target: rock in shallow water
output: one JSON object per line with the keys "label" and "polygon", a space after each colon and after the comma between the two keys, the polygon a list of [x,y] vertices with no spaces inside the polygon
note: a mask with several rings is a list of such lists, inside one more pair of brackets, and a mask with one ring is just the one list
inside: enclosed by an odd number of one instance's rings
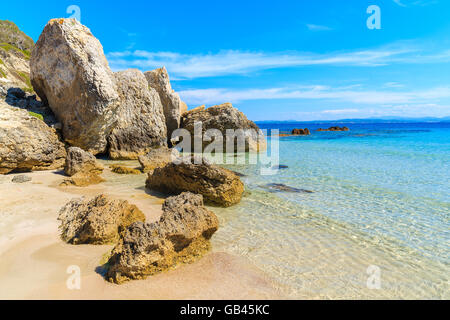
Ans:
{"label": "rock in shallow water", "polygon": [[214,213],[203,207],[203,196],[190,193],[183,193],[178,196],[168,198],[163,205],[163,213],[159,221],[151,224],[139,222],[132,224],[121,236],[118,245],[113,249],[111,257],[108,263],[108,269],[106,275],[107,280],[119,284],[132,279],[142,279],[170,268],[179,263],[186,263],[193,262],[210,249],[209,239],[218,230],[218,220]]}
{"label": "rock in shallow water", "polygon": [[66,163],[64,169],[66,175],[72,177],[63,181],[62,185],[64,186],[73,185],[81,187],[100,183],[104,181],[100,176],[104,169],[103,165],[101,165],[93,155],[88,152],[81,149],[77,147],[69,147],[67,154]]}
{"label": "rock in shallow water", "polygon": [[202,195],[207,203],[220,206],[227,207],[231,206],[240,202],[244,190],[244,186],[238,176],[231,171],[209,163],[206,159],[190,156],[191,157],[180,158],[178,162],[172,162],[161,168],[157,168],[151,173],[149,173],[146,183],[148,189],[170,194],[177,194],[187,191],[194,192]]}
{"label": "rock in shallow water", "polygon": [[260,187],[268,190],[272,192],[281,192],[300,193],[313,193],[313,191],[291,187],[283,184],[272,183],[265,185],[264,185]]}
{"label": "rock in shallow water", "polygon": [[0,175],[14,171],[25,172],[25,171],[44,170],[58,169],[62,167],[65,161],[66,153],[64,146],[59,140],[55,130],[46,125],[43,121],[31,116],[27,111],[10,106],[0,100]]}
{"label": "rock in shallow water", "polygon": [[60,210],[58,218],[60,225],[61,238],[66,242],[72,244],[108,244],[116,242],[119,238],[119,232],[135,222],[140,221],[145,221],[145,216],[135,205],[131,205],[126,201],[113,199],[104,195],[100,195],[90,201],[83,198],[73,200],[68,203]]}
{"label": "rock in shallow water", "polygon": [[170,149],[166,147],[162,147],[160,148],[154,149],[145,155],[139,157],[138,160],[142,167],[142,171],[146,173],[152,171],[156,168],[163,167],[172,161],[179,156],[179,152],[175,149]]}
{"label": "rock in shallow water", "polygon": [[[191,136],[194,137],[195,130],[194,130],[196,122],[201,122],[202,133],[205,134],[206,131],[210,129],[216,129],[220,131],[223,137],[223,152],[227,151],[226,144],[227,146],[227,129],[234,129],[238,137],[244,141],[243,150],[238,149],[233,137],[228,137],[231,143],[232,141],[235,148],[229,152],[246,151],[263,151],[267,147],[265,138],[262,132],[256,124],[248,119],[242,112],[233,107],[231,103],[226,103],[221,105],[211,107],[206,109],[201,107],[191,110],[185,113],[182,118],[182,127],[190,132]],[[212,142],[203,140],[203,149]],[[241,129],[244,131],[237,131]]]}

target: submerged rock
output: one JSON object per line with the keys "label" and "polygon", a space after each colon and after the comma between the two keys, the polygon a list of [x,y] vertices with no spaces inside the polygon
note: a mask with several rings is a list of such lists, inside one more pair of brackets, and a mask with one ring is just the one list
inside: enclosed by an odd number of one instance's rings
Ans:
{"label": "submerged rock", "polygon": [[79,186],[81,187],[100,183],[104,181],[100,176],[104,169],[103,165],[98,162],[96,158],[92,154],[77,147],[70,147],[67,152],[67,156],[65,165],[64,170],[65,174],[72,178],[64,180],[61,185],[65,186],[72,185]]}
{"label": "submerged rock", "polygon": [[156,168],[163,167],[169,163],[179,155],[178,151],[174,149],[170,149],[166,147],[162,147],[157,149],[154,149],[145,155],[139,157],[138,160],[142,167],[142,171],[146,173],[152,171]]}
{"label": "submerged rock", "polygon": [[107,280],[119,284],[132,279],[142,279],[173,267],[180,263],[188,263],[193,262],[209,250],[210,246],[209,240],[218,228],[218,220],[214,213],[204,207],[202,196],[189,193],[183,193],[178,196],[168,198],[163,205],[163,213],[159,221],[151,224],[139,222],[133,224],[122,233],[119,242],[113,250],[111,257],[108,262],[108,269],[106,275]]}
{"label": "submerged rock", "polygon": [[70,144],[91,152],[95,155],[106,151],[107,143],[107,137],[116,124],[115,114],[120,104],[120,99],[113,73],[109,67],[101,45],[88,28],[82,25],[75,19],[54,19],[49,21],[39,38],[31,57],[31,82],[36,92],[43,101],[47,102],[63,126],[62,131],[65,140]]}
{"label": "submerged rock", "polygon": [[64,146],[59,140],[55,130],[51,128],[43,121],[31,115],[27,111],[10,106],[0,100],[0,174],[5,174],[13,171],[18,172],[22,172],[38,170],[47,170],[58,169],[62,167],[65,161],[66,153]]}
{"label": "submerged rock", "polygon": [[127,167],[122,165],[114,164],[116,165],[112,165],[109,167],[113,170],[111,171],[118,174],[139,174],[143,173],[139,170],[134,168]]}
{"label": "submerged rock", "polygon": [[291,187],[284,184],[271,183],[266,185],[260,186],[260,187],[268,190],[272,192],[280,192],[299,193],[313,193],[313,191]]}
{"label": "submerged rock", "polygon": [[327,131],[349,131],[351,130],[347,127],[345,127],[333,126],[335,127],[331,127],[327,129],[324,129],[320,128],[316,130],[320,132]]}
{"label": "submerged rock", "polygon": [[172,89],[168,73],[165,67],[160,68],[152,71],[145,72],[145,76],[148,82],[148,85],[158,93],[163,107],[166,126],[167,126],[167,136],[170,143],[172,132],[180,127],[181,114],[188,110],[185,103],[181,101],[179,95]]}
{"label": "submerged rock", "polygon": [[91,200],[87,200],[83,198],[73,200],[68,203],[60,210],[58,218],[60,225],[61,238],[66,242],[72,244],[108,244],[117,242],[120,232],[133,223],[139,221],[145,221],[145,216],[135,205],[131,205],[126,201],[113,199],[104,195],[100,195]]}
{"label": "submerged rock", "polygon": [[238,176],[231,171],[209,163],[206,159],[192,156],[181,159],[176,162],[172,162],[161,168],[157,168],[151,173],[149,173],[146,183],[146,188],[168,194],[176,194],[187,191],[194,192],[202,195],[207,203],[220,206],[227,207],[231,206],[240,202],[244,190],[244,186]]}
{"label": "submerged rock", "polygon": [[28,176],[24,175],[18,175],[14,177],[11,181],[14,183],[24,183],[32,181],[32,178]]}
{"label": "submerged rock", "polygon": [[143,73],[138,70],[126,70],[115,74],[116,81],[121,102],[117,112],[117,124],[108,139],[109,145],[109,154],[112,159],[138,159],[138,157],[145,154],[154,148],[167,145],[167,132],[163,110],[160,98],[155,90],[149,87],[146,79]]}
{"label": "submerged rock", "polygon": [[[231,103],[226,103],[221,105],[215,106],[205,109],[201,107],[191,110],[185,113],[182,118],[182,127],[190,132],[191,136],[194,137],[195,122],[201,122],[202,126],[202,137],[208,129],[216,129],[220,131],[223,137],[223,152],[227,152],[227,140],[233,141],[234,149],[230,152],[235,152],[240,151],[235,141],[236,137],[231,137],[226,134],[227,129],[234,129],[238,140],[244,140],[243,151],[262,151],[266,149],[266,141],[263,133],[255,123],[247,119],[244,114],[233,107]],[[212,142],[203,139],[203,149]]]}

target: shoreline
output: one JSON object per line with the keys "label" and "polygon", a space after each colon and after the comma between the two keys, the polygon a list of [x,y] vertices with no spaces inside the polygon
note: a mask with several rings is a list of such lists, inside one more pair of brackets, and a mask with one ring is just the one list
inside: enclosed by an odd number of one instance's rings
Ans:
{"label": "shoreline", "polygon": [[[64,243],[59,237],[56,218],[60,207],[73,198],[85,195],[90,197],[102,192],[126,200],[138,206],[145,214],[148,221],[156,221],[161,214],[160,204],[164,200],[148,194],[143,190],[132,185],[123,185],[119,189],[112,187],[117,181],[126,180],[127,176],[113,175],[108,168],[103,175],[114,178],[102,184],[81,188],[73,187],[59,188],[57,184],[65,178],[56,171],[40,171],[25,174],[34,180],[25,184],[15,184],[10,181],[17,174],[3,175],[0,184],[0,193],[8,196],[0,198],[1,214],[6,216],[10,213],[15,215],[12,220],[3,219],[2,230],[6,230],[0,239],[0,280],[2,284],[1,299],[179,299],[280,299],[284,296],[277,290],[268,276],[244,258],[226,253],[212,251],[195,263],[182,265],[144,280],[133,281],[120,285],[108,283],[98,271],[102,258],[113,246],[97,246],[89,245],[75,246]],[[82,289],[72,291],[67,289],[66,282],[69,276],[66,272],[69,265],[80,265]],[[20,201],[25,198],[35,201]]]}

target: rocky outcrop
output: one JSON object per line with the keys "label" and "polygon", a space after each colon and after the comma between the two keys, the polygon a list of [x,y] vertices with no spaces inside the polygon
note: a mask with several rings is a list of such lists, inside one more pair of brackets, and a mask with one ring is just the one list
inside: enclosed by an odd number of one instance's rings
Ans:
{"label": "rocky outcrop", "polygon": [[55,130],[46,125],[43,121],[31,115],[27,111],[10,106],[0,100],[0,174],[12,172],[22,172],[38,170],[48,170],[61,168],[64,164],[66,153],[64,146],[59,140]]}
{"label": "rocky outcrop", "polygon": [[72,244],[108,244],[117,242],[119,238],[119,233],[133,223],[139,221],[145,221],[145,215],[135,206],[130,204],[126,201],[120,200],[116,200],[104,195],[100,195],[91,200],[87,200],[83,198],[73,200],[68,203],[60,210],[58,218],[60,225],[61,238],[66,242]]}
{"label": "rocky outcrop", "polygon": [[146,183],[146,188],[168,194],[177,194],[187,191],[194,192],[202,195],[207,203],[219,206],[228,207],[240,202],[244,190],[244,186],[239,177],[231,171],[209,163],[206,159],[198,158],[191,156],[172,162],[161,168],[157,168],[151,173],[149,173]]}
{"label": "rocky outcrop", "polygon": [[[262,132],[256,124],[248,119],[244,114],[235,108],[229,103],[211,107],[206,109],[203,107],[196,108],[185,113],[182,118],[182,127],[190,132],[193,138],[195,135],[194,127],[196,122],[202,122],[202,137],[208,129],[217,129],[223,134],[223,152],[229,151],[226,147],[228,139],[233,142],[234,148],[231,152],[239,151],[236,141],[236,137],[226,135],[227,129],[234,129],[238,140],[245,141],[244,151],[261,151],[266,149],[266,141]],[[203,139],[203,149],[212,142]]]}
{"label": "rocky outcrop", "polygon": [[270,184],[260,186],[260,187],[269,191],[270,192],[279,192],[298,193],[313,193],[313,191],[291,187],[284,184],[272,183],[268,183]]}
{"label": "rocky outcrop", "polygon": [[180,127],[180,122],[181,114],[185,111],[187,111],[187,107],[185,103],[180,100],[179,94],[175,93],[171,86],[169,76],[165,67],[151,71],[145,72],[145,76],[147,79],[149,86],[157,91],[161,100],[163,107],[164,113],[167,129],[167,134],[169,145],[172,134],[172,132]]}
{"label": "rocky outcrop", "polygon": [[67,152],[67,156],[64,169],[66,175],[72,178],[64,180],[63,185],[87,186],[93,184],[97,184],[104,181],[100,176],[104,169],[103,165],[98,162],[96,158],[92,154],[77,147],[70,147]]}
{"label": "rocky outcrop", "polygon": [[170,163],[173,160],[179,156],[178,151],[174,149],[170,149],[166,147],[160,147],[162,148],[155,149],[151,151],[145,155],[139,157],[138,160],[141,165],[142,171],[146,173],[152,171],[157,168],[163,167]]}
{"label": "rocky outcrop", "polygon": [[320,128],[316,130],[320,132],[327,131],[349,131],[351,130],[347,127],[343,127],[335,126],[333,127],[331,127],[327,129],[324,129]]}
{"label": "rocky outcrop", "polygon": [[62,125],[62,133],[66,142],[73,146],[79,147],[94,154],[109,152],[112,159],[135,159],[156,147],[167,145],[167,131],[163,108],[158,93],[149,87],[145,76],[139,70],[131,70],[115,73],[110,70],[100,42],[93,36],[89,29],[73,19],[53,19],[48,23],[36,44],[31,60],[31,81],[35,90],[44,103],[48,103]]}
{"label": "rocky outcrop", "polygon": [[29,65],[30,53],[34,46],[33,40],[20,30],[13,22],[0,20],[0,98],[4,98],[7,94],[8,90],[12,88],[19,88],[28,93],[32,93],[33,91],[30,80],[30,70]]}
{"label": "rocky outcrop", "polygon": [[209,250],[210,246],[209,240],[218,228],[218,219],[214,214],[203,206],[202,196],[189,193],[183,193],[179,196],[168,198],[163,205],[163,213],[160,220],[155,223],[133,223],[121,236],[119,242],[112,252],[111,257],[108,262],[108,268],[105,279],[119,284],[131,279],[142,279],[173,267],[180,263],[189,263],[196,260]]}
{"label": "rocky outcrop", "polygon": [[306,128],[304,129],[293,129],[292,131],[292,135],[310,135],[310,130]]}
{"label": "rocky outcrop", "polygon": [[75,19],[53,19],[47,24],[38,41],[31,57],[31,82],[36,92],[43,101],[47,102],[63,126],[63,137],[70,145],[79,147],[94,154],[105,152],[107,145],[107,137],[117,122],[115,115],[120,104],[120,100],[113,74],[109,67],[100,42],[94,37],[88,28],[82,25]]}
{"label": "rocky outcrop", "polygon": [[113,130],[108,140],[109,144],[109,154],[112,159],[136,159],[140,156],[148,152],[152,149],[167,145],[167,133],[163,109],[160,98],[156,91],[148,86],[147,80],[141,71],[132,69],[116,73],[115,76],[121,102],[117,114],[117,125]]}

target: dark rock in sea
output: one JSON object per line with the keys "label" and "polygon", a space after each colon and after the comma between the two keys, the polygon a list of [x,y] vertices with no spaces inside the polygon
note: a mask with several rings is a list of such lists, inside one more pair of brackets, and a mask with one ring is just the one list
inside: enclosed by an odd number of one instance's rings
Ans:
{"label": "dark rock in sea", "polygon": [[276,166],[274,166],[271,168],[275,170],[278,169],[286,169],[290,168],[286,165],[280,165]]}
{"label": "dark rock in sea", "polygon": [[317,131],[321,132],[326,131],[349,131],[351,130],[347,127],[345,127],[333,126],[335,127],[331,127],[327,129],[324,129],[320,128],[315,131]]}
{"label": "dark rock in sea", "polygon": [[241,173],[236,171],[233,171],[231,170],[236,176],[241,177],[246,177],[247,175]]}
{"label": "dark rock in sea", "polygon": [[313,191],[291,187],[283,184],[272,183],[265,185],[264,185],[260,187],[268,190],[271,192],[280,192],[299,193],[313,193]]}
{"label": "dark rock in sea", "polygon": [[292,135],[310,135],[310,130],[306,128],[304,129],[296,129],[292,130]]}
{"label": "dark rock in sea", "polygon": [[24,175],[17,175],[19,176],[15,176],[12,180],[13,183],[25,183],[31,181],[32,179],[31,177]]}

